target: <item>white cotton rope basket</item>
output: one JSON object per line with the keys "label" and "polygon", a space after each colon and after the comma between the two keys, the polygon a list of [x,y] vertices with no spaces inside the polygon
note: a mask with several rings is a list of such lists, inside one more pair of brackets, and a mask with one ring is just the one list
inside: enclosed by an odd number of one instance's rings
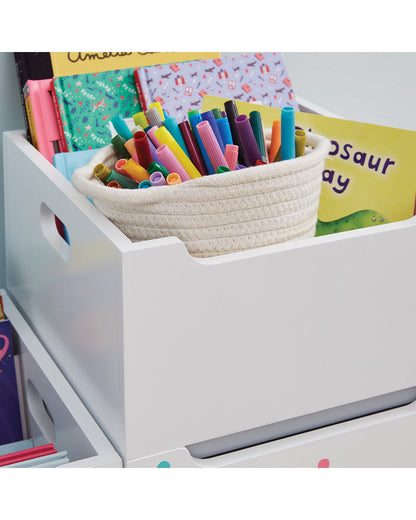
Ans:
{"label": "white cotton rope basket", "polygon": [[[74,171],[72,183],[79,192],[92,199],[97,208],[122,231],[133,242],[171,236],[175,236],[182,240],[191,255],[198,257],[209,257],[300,239],[313,237],[315,233],[324,162],[330,148],[330,141],[321,136],[307,132],[305,155],[298,158],[189,180],[178,185],[153,187],[146,189],[119,189],[107,187],[96,178],[93,172],[94,166],[101,162],[112,170],[118,158],[112,145],[102,148],[87,165]],[[266,129],[266,138],[269,146],[271,131]]]}

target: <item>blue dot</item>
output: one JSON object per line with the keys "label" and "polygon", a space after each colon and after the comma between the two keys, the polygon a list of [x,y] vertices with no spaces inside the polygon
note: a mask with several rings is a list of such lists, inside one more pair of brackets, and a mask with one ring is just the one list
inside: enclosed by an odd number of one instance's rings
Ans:
{"label": "blue dot", "polygon": [[167,461],[163,461],[158,464],[157,468],[170,468],[171,466],[169,462]]}
{"label": "blue dot", "polygon": [[82,120],[83,123],[86,123],[88,121],[88,117],[86,116],[84,116]]}
{"label": "blue dot", "polygon": [[113,103],[115,104],[113,105],[115,109],[119,104],[119,102],[117,101]]}

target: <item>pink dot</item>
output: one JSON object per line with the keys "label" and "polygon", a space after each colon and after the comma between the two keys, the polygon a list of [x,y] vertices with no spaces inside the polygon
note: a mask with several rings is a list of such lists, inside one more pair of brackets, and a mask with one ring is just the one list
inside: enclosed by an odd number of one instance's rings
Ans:
{"label": "pink dot", "polygon": [[321,459],[318,464],[318,468],[329,468],[330,465],[329,460],[330,459]]}

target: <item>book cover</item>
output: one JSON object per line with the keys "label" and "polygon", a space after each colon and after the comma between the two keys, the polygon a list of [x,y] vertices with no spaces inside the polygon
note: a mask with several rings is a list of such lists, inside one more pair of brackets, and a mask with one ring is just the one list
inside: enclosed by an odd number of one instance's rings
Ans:
{"label": "book cover", "polygon": [[24,86],[23,91],[32,144],[38,149],[41,154],[51,162],[54,154],[63,151],[63,142],[59,128],[51,90],[51,79],[32,80],[28,80]]}
{"label": "book cover", "polygon": [[53,79],[55,106],[61,130],[65,139],[66,147],[65,151],[76,151],[102,147],[110,143],[112,135],[110,122],[113,117],[119,114],[124,118],[130,118],[141,109],[138,98],[133,75],[134,69],[117,70],[60,77]]}
{"label": "book cover", "polygon": [[200,59],[216,58],[220,56],[220,52],[50,52],[50,59],[54,77],[66,76],[85,73],[110,71],[117,69],[131,68]]}
{"label": "book cover", "polygon": [[98,152],[100,148],[93,148],[91,149],[73,152],[64,152],[55,154],[52,161],[54,166],[62,173],[67,180],[72,181],[72,175],[74,171],[78,168],[86,165],[94,156]]}
{"label": "book cover", "polygon": [[238,56],[229,56],[212,59],[190,61],[190,62],[139,68],[134,73],[136,85],[143,110],[147,109],[152,102],[159,101],[164,109],[179,122],[186,119],[188,110],[200,109],[202,100],[205,95],[214,95],[247,102],[258,102],[266,106],[280,107],[285,106],[293,106],[297,111],[298,105],[282,54],[277,52],[267,53],[250,53]]}
{"label": "book cover", "polygon": [[[412,131],[300,112],[295,112],[296,128],[326,136],[331,142],[331,148],[325,163],[322,181],[322,188],[318,213],[317,235],[321,235],[409,219],[415,214],[416,180],[412,165],[414,161],[413,152],[416,147],[416,132]],[[271,129],[273,121],[280,119],[280,109],[237,102],[239,113],[248,114],[254,109],[260,112],[264,126]],[[203,101],[203,110],[221,107],[226,99],[206,95]]]}
{"label": "book cover", "polygon": [[23,439],[17,383],[13,347],[12,342],[11,325],[8,319],[0,320],[0,445],[14,443]]}

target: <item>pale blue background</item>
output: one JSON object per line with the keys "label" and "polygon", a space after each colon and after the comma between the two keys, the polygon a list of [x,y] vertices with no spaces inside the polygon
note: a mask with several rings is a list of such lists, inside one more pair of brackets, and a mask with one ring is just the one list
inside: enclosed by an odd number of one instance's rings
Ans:
{"label": "pale blue background", "polygon": [[[416,104],[415,100],[416,70],[416,53],[317,53],[296,52],[284,54],[288,70],[296,94],[345,118],[371,123],[403,128],[416,131]],[[23,118],[12,52],[2,52],[0,56],[0,131],[24,128]],[[0,287],[5,287],[4,245],[3,184],[3,153],[1,149],[0,184],[0,199],[1,203],[0,224]]]}

